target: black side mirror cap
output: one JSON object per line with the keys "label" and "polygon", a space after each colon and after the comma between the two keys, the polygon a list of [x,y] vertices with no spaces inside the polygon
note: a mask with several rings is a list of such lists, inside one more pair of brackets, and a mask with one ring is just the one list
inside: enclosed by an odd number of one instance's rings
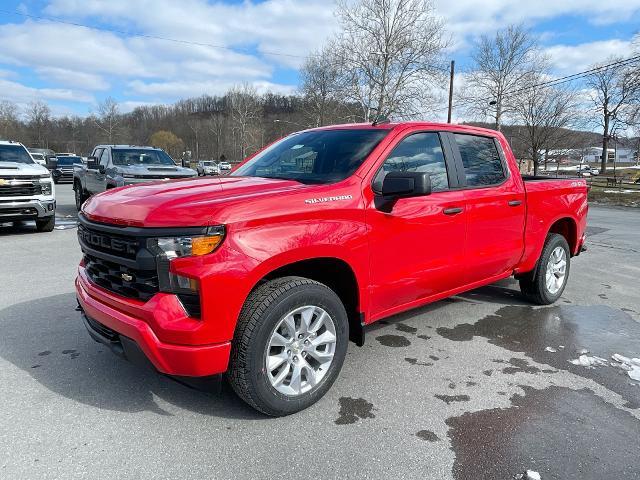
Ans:
{"label": "black side mirror cap", "polygon": [[87,157],[87,161],[86,164],[88,169],[97,170],[98,168],[98,162],[96,157]]}
{"label": "black side mirror cap", "polygon": [[49,157],[51,158],[48,158],[46,163],[49,170],[53,170],[57,168],[58,167],[58,163],[57,158],[53,157]]}
{"label": "black side mirror cap", "polygon": [[424,172],[414,172],[392,171],[387,174],[382,182],[381,195],[385,197],[403,198],[430,195],[431,191],[431,179],[429,174]]}

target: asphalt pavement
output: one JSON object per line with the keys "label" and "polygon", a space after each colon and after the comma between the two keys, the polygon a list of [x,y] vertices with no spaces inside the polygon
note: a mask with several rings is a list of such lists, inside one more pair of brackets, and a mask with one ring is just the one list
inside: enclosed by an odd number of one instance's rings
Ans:
{"label": "asphalt pavement", "polygon": [[[74,223],[75,211],[70,185],[58,185],[58,228],[50,233],[36,233],[33,224],[0,227],[0,479],[116,478],[193,479],[212,478],[342,478],[511,479],[528,470],[538,471],[542,479],[640,479],[640,387],[611,356],[640,357],[640,209],[591,207],[589,218],[589,251],[572,260],[569,283],[562,298],[552,307],[533,307],[522,300],[512,279],[385,320],[368,329],[365,347],[351,346],[341,375],[324,399],[308,410],[286,418],[266,418],[247,407],[225,386],[220,392],[191,389],[155,372],[131,365],[89,338],[76,311],[73,281],[80,256]],[[606,359],[595,367],[580,364],[580,354],[587,360]]]}

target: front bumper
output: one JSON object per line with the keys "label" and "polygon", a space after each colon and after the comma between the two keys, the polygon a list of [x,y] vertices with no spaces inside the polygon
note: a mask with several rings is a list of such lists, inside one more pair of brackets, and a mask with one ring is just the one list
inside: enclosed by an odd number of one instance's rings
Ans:
{"label": "front bumper", "polygon": [[144,317],[153,316],[164,322],[172,322],[170,317],[172,310],[169,301],[153,303],[153,299],[146,303],[130,300],[111,293],[91,283],[84,272],[84,268],[80,267],[76,281],[76,296],[85,320],[85,324],[93,339],[108,346],[113,351],[129,359],[136,356],[136,351],[140,350],[146,358],[159,372],[174,376],[193,377],[204,377],[222,373],[227,370],[231,346],[231,342],[226,342],[209,345],[185,345],[166,343],[161,341]]}
{"label": "front bumper", "polygon": [[52,198],[47,200],[35,199],[0,199],[0,221],[11,221],[32,219],[49,217],[55,214],[56,201]]}

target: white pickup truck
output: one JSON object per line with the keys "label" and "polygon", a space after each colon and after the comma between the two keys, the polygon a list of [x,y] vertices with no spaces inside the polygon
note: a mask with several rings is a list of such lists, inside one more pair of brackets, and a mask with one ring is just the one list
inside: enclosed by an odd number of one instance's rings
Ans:
{"label": "white pickup truck", "polygon": [[56,206],[54,186],[50,173],[47,168],[37,163],[25,147],[21,143],[10,141],[0,141],[0,223],[28,220],[35,220],[38,232],[49,232],[53,230],[55,225],[55,210]]}

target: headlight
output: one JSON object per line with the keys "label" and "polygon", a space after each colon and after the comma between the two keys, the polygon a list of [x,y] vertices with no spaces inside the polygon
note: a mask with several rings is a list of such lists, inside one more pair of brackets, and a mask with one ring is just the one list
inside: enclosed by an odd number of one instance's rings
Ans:
{"label": "headlight", "polygon": [[52,184],[50,178],[44,179],[43,177],[40,181],[41,189],[41,194],[44,195],[51,195],[52,193]]}
{"label": "headlight", "polygon": [[199,256],[211,253],[223,242],[225,230],[223,226],[209,227],[206,234],[200,236],[157,238],[149,239],[149,249],[157,255],[169,260],[176,258],[188,256]]}

